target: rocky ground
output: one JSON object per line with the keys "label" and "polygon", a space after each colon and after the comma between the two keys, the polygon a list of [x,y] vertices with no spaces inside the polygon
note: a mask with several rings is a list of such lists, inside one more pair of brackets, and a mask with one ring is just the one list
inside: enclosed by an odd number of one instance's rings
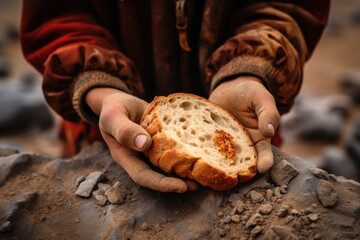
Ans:
{"label": "rocky ground", "polygon": [[218,192],[205,188],[184,194],[160,193],[137,186],[120,167],[113,162],[109,153],[99,142],[71,159],[59,159],[31,153],[19,153],[16,149],[6,148],[0,149],[0,191],[2,195],[0,202],[0,239],[7,239],[229,239],[360,239],[360,183],[335,176],[315,167],[311,162],[288,156],[274,148],[275,166],[268,175],[257,176],[251,181],[227,192]]}

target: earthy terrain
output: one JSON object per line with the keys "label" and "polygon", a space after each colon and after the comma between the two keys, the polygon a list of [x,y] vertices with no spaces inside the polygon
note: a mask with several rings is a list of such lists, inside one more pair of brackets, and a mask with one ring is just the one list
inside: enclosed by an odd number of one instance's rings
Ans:
{"label": "earthy terrain", "polygon": [[0,191],[2,195],[0,202],[0,239],[7,239],[229,239],[360,239],[360,183],[335,176],[317,168],[308,161],[288,156],[274,148],[275,166],[268,175],[258,176],[250,182],[240,185],[231,191],[219,192],[204,188],[197,191],[181,194],[157,192],[137,186],[120,167],[115,164],[106,148],[100,142],[87,149],[72,159],[58,159],[31,153],[19,153],[14,149],[0,149]]}

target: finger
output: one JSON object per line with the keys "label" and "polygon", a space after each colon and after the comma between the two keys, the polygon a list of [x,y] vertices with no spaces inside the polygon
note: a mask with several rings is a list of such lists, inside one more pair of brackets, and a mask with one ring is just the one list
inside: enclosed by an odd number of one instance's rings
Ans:
{"label": "finger", "polygon": [[111,153],[114,159],[129,175],[133,180],[137,184],[151,189],[163,192],[176,192],[181,193],[186,192],[188,188],[186,183],[180,179],[172,177],[167,177],[159,173],[152,170],[147,164],[137,157],[135,152],[120,145],[110,136],[105,134],[104,134],[103,136],[111,151]]}
{"label": "finger", "polygon": [[114,137],[119,144],[136,151],[144,151],[150,147],[151,143],[151,138],[147,131],[139,125],[130,120],[127,113],[125,107],[113,105],[102,110],[99,123],[101,131],[102,131]]}
{"label": "finger", "polygon": [[266,138],[270,138],[274,136],[275,132],[280,120],[280,115],[276,107],[276,104],[273,96],[264,88],[264,94],[260,94],[253,98],[254,105],[254,109],[258,119],[258,126],[261,134]]}
{"label": "finger", "polygon": [[191,191],[194,191],[198,189],[199,188],[199,184],[196,182],[189,179],[183,179],[187,186],[187,189]]}
{"label": "finger", "polygon": [[258,165],[257,163],[258,172],[261,174],[268,172],[271,168],[273,164],[273,153],[271,147],[271,143],[270,139],[264,139],[259,141],[255,144],[255,145],[258,155]]}

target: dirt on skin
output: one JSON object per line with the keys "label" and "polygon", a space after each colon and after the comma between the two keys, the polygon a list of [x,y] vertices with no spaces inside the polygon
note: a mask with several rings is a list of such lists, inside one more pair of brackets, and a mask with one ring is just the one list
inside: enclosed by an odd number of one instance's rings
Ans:
{"label": "dirt on skin", "polygon": [[[106,148],[101,144],[96,144],[71,159],[59,159],[28,153],[17,153],[2,149],[6,154],[0,154],[0,233],[0,239],[360,239],[360,183],[335,176],[317,168],[311,162],[285,155],[274,147],[275,165],[269,174],[256,176],[253,180],[226,192],[213,191],[207,188],[201,188],[197,191],[182,194],[170,193],[161,193],[137,186],[119,166],[115,164]],[[90,189],[94,197],[79,197]]]}

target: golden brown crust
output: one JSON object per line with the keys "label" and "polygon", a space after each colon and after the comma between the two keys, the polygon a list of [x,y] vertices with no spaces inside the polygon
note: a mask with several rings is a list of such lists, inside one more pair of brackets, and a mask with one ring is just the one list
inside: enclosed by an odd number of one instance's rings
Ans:
{"label": "golden brown crust", "polygon": [[[168,173],[175,173],[181,177],[195,180],[204,186],[208,186],[216,190],[227,190],[233,188],[240,182],[248,181],[256,175],[256,171],[257,155],[254,147],[251,141],[249,142],[249,146],[253,151],[253,158],[254,164],[242,172],[232,175],[208,163],[204,159],[194,156],[184,150],[183,145],[168,136],[162,132],[162,121],[156,113],[156,107],[166,99],[181,97],[185,96],[209,103],[215,105],[206,99],[205,99],[195,95],[182,93],[170,94],[168,97],[156,97],[148,106],[142,118],[141,126],[145,128],[148,131],[152,138],[152,145],[146,153],[153,164]],[[215,146],[219,147],[224,151],[229,148],[230,159],[234,145],[228,146],[229,143],[217,144],[215,141]],[[244,134],[248,134],[241,124],[238,125],[244,130]],[[237,121],[229,112],[225,110],[236,122]],[[224,139],[215,137],[213,141]],[[250,139],[249,135],[246,136]]]}

